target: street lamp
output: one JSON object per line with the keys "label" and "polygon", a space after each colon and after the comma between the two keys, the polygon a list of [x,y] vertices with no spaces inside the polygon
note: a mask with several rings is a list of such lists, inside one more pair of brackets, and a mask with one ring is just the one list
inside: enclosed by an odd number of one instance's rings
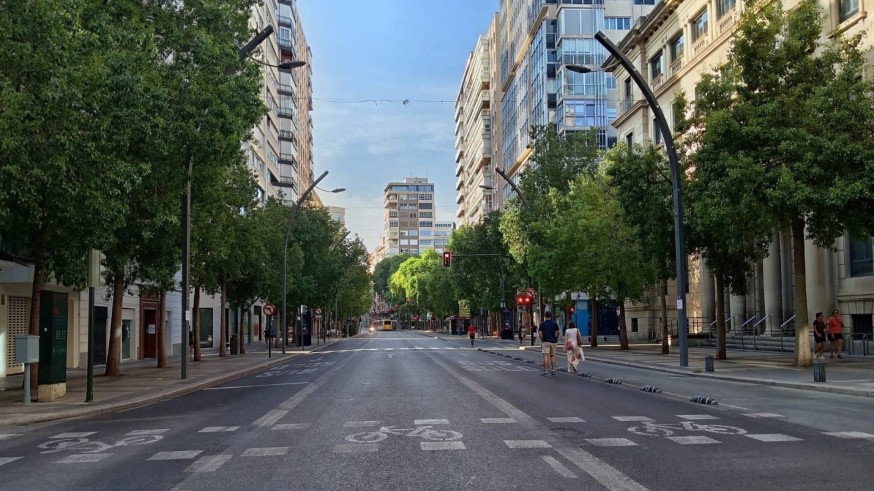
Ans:
{"label": "street lamp", "polygon": [[[651,89],[629,59],[624,54],[604,33],[599,31],[595,34],[595,38],[612,55],[617,58],[618,62],[627,72],[641,91],[654,114],[657,126],[664,140],[672,175],[673,203],[675,234],[675,253],[677,284],[677,302],[680,355],[680,367],[688,367],[687,324],[685,302],[687,282],[686,273],[686,257],[684,243],[684,232],[683,213],[680,188],[680,171],[678,158],[672,134],[662,110]],[[566,65],[565,68],[576,73],[588,73],[594,71],[588,67],[577,65]],[[612,70],[615,65],[611,65],[607,70]]]}
{"label": "street lamp", "polygon": [[[283,354],[286,353],[287,334],[288,336],[287,323],[286,301],[287,293],[287,252],[291,228],[294,219],[295,213],[320,181],[327,176],[328,171],[325,171],[310,185],[292,206],[289,215],[284,244],[282,282],[281,323],[280,327],[282,331],[282,344],[281,349]],[[337,188],[328,192],[336,193],[344,191],[346,188]],[[302,340],[298,337],[301,348],[303,345]]]}
{"label": "street lamp", "polygon": [[[181,297],[181,348],[180,352],[181,358],[181,379],[187,379],[187,364],[189,353],[189,323],[192,319],[189,302],[190,274],[191,221],[190,217],[191,201],[191,184],[193,169],[193,154],[189,153],[185,166],[186,181],[184,194],[181,200],[181,217],[183,234],[182,238]],[[240,60],[250,57],[252,51],[274,32],[273,26],[268,25],[243,46],[238,48],[238,53]]]}

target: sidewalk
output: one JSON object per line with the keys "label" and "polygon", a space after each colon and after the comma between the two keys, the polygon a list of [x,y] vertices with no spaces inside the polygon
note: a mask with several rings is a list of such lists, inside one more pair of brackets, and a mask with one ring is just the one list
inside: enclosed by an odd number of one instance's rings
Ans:
{"label": "sidewalk", "polygon": [[[795,354],[763,351],[727,350],[727,360],[714,360],[714,372],[705,372],[704,356],[715,356],[715,348],[703,347],[688,347],[688,367],[679,367],[679,346],[672,345],[670,354],[661,355],[661,344],[631,344],[629,350],[623,351],[614,343],[607,344],[601,343],[596,349],[583,345],[585,360],[596,362],[698,377],[835,393],[868,397],[874,397],[874,356],[849,356],[845,351],[842,359],[825,359],[826,383],[814,383],[813,367],[801,368],[792,367]],[[510,348],[519,349],[519,340],[501,340],[496,337],[485,337],[486,340],[500,342]],[[444,339],[455,339],[467,341],[467,337],[440,333],[427,332]],[[540,345],[537,341],[535,346],[530,346],[530,339],[525,339],[524,349],[540,352]],[[563,346],[559,346],[558,351],[564,356]]]}
{"label": "sidewalk", "polygon": [[[95,367],[94,373],[93,402],[85,403],[87,381],[85,368],[67,370],[67,397],[61,401],[47,402],[34,402],[29,405],[23,405],[22,375],[0,378],[0,427],[5,425],[28,424],[65,418],[86,416],[136,407],[175,397],[242,377],[271,366],[287,362],[307,352],[291,345],[284,356],[279,349],[273,349],[271,359],[263,342],[246,345],[247,354],[219,357],[217,351],[205,351],[201,362],[187,361],[187,376],[185,380],[181,379],[181,360],[176,356],[168,360],[168,368],[158,369],[154,359],[123,362],[120,377],[103,377],[104,366]],[[340,339],[328,339],[326,343],[307,347],[312,350],[329,346]],[[36,397],[36,390],[31,390],[32,397]]]}

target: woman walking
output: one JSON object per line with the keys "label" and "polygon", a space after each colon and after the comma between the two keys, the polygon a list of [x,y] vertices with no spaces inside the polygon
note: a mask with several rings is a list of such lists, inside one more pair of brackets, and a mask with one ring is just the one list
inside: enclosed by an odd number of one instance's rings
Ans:
{"label": "woman walking", "polygon": [[582,344],[582,339],[578,329],[573,321],[570,321],[564,334],[565,340],[565,349],[567,360],[567,370],[569,373],[578,371],[576,367],[581,359],[583,359],[581,344]]}

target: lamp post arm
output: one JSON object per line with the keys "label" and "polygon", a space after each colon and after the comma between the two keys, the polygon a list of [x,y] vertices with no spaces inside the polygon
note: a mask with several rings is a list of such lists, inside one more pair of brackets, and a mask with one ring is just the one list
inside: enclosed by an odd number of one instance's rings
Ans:
{"label": "lamp post arm", "polygon": [[604,33],[599,31],[595,34],[595,38],[611,55],[615,56],[641,91],[653,112],[657,126],[664,140],[672,175],[673,206],[675,235],[675,253],[677,284],[677,307],[680,350],[680,366],[684,367],[688,366],[687,323],[685,302],[687,285],[686,266],[687,257],[685,251],[683,211],[680,192],[681,178],[678,158],[672,134],[662,110],[652,91],[631,62],[624,54]]}
{"label": "lamp post arm", "polygon": [[267,26],[243,46],[239,48],[238,53],[241,60],[246,58],[258,45],[274,32],[272,25],[267,25]]}
{"label": "lamp post arm", "polygon": [[517,195],[526,207],[530,205],[529,204],[521,190],[518,187],[499,167],[495,167],[495,171],[508,183],[517,194]]}

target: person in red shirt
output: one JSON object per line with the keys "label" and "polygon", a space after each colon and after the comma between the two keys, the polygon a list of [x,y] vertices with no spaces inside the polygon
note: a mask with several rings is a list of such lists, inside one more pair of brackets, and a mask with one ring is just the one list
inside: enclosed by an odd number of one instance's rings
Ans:
{"label": "person in red shirt", "polygon": [[828,325],[830,344],[830,358],[834,359],[837,354],[837,358],[842,359],[843,341],[842,331],[844,326],[844,324],[838,310],[834,310],[831,316],[828,320]]}
{"label": "person in red shirt", "polygon": [[474,344],[476,333],[476,327],[472,325],[469,325],[468,330],[468,334],[470,339],[471,345],[472,347]]}

